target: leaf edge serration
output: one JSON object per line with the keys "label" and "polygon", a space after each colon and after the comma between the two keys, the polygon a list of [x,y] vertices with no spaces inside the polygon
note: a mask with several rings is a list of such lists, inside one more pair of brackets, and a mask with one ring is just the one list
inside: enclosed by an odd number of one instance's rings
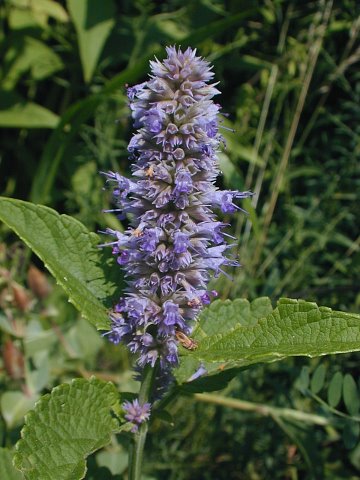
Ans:
{"label": "leaf edge serration", "polygon": [[[112,417],[111,410],[115,410],[119,402],[119,394],[116,389],[115,385],[111,382],[105,382],[92,376],[89,380],[80,378],[73,379],[70,383],[64,383],[53,388],[51,392],[41,397],[36,403],[33,410],[30,410],[25,417],[25,423],[20,433],[21,437],[15,446],[15,454],[13,460],[13,464],[15,468],[22,472],[26,480],[54,480],[53,471],[49,475],[39,474],[39,467],[29,460],[29,450],[31,451],[33,446],[36,448],[41,447],[37,435],[42,432],[39,428],[38,417],[40,413],[47,409],[47,414],[51,416],[51,410],[55,405],[49,405],[53,399],[53,403],[60,399],[60,395],[64,395],[71,400],[71,391],[76,392],[77,388],[81,390],[85,387],[100,387],[102,399],[106,401],[106,405],[102,405],[101,408],[109,408],[109,414],[108,424],[109,428],[108,432],[89,449],[80,455],[77,463],[73,463],[74,467],[67,477],[61,477],[65,480],[80,480],[84,478],[87,470],[86,463],[86,458],[94,452],[109,443],[111,434],[117,431],[118,427],[118,423],[117,419]],[[56,467],[63,469],[63,464]],[[76,438],[73,443],[75,450]],[[100,425],[103,427],[105,422]]]}

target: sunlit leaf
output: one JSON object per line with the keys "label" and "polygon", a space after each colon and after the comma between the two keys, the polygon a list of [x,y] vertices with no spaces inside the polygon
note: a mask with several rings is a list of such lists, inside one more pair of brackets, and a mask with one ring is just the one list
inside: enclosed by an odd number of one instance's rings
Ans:
{"label": "sunlit leaf", "polygon": [[326,307],[319,307],[314,303],[285,299],[280,300],[277,307],[272,309],[269,299],[258,299],[251,303],[238,299],[234,301],[216,301],[200,315],[199,322],[192,335],[198,343],[198,347],[193,351],[182,349],[181,363],[175,374],[180,384],[188,380],[201,364],[211,374],[218,373],[228,369],[241,368],[257,363],[275,361],[291,356],[304,356],[313,357],[335,353],[342,353],[360,350],[360,315],[334,311]]}
{"label": "sunlit leaf", "polygon": [[51,393],[42,397],[36,405],[35,409],[26,416],[26,422],[21,434],[22,439],[16,445],[17,452],[14,458],[14,462],[17,468],[23,472],[27,480],[79,480],[85,477],[86,471],[86,463],[85,458],[93,452],[106,445],[110,442],[111,434],[117,430],[118,422],[111,414],[111,410],[118,402],[118,394],[114,385],[93,378],[89,381],[82,379],[73,380],[71,384],[64,384],[54,388]]}
{"label": "sunlit leaf", "polygon": [[[108,252],[98,248],[99,240],[97,235],[88,231],[85,226],[75,219],[65,215],[60,215],[55,211],[49,208],[14,199],[0,198],[0,219],[10,227],[43,261],[48,269],[68,294],[69,299],[82,314],[86,318],[99,329],[108,329],[108,318],[106,304],[110,305],[113,299],[117,298],[115,292],[121,282],[117,285],[110,280],[111,274],[108,264]],[[113,273],[119,269],[112,269]]]}
{"label": "sunlit leaf", "polygon": [[35,2],[30,2],[29,6],[31,9],[35,17],[39,20],[48,20],[48,17],[51,17],[60,22],[66,22],[69,20],[69,16],[63,6],[59,3],[53,0],[38,0]]}

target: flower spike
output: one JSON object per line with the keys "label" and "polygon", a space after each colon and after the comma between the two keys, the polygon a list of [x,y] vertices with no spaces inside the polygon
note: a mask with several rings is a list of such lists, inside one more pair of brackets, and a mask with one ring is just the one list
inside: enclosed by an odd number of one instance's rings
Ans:
{"label": "flower spike", "polygon": [[[189,48],[184,51],[173,46],[166,48],[167,58],[162,62],[157,60],[150,62],[151,74],[148,81],[129,88],[127,92],[136,132],[127,147],[131,155],[133,178],[128,179],[115,172],[105,174],[107,183],[112,183],[116,209],[131,217],[131,227],[126,232],[106,231],[115,238],[111,244],[118,263],[125,270],[128,281],[128,289],[111,314],[112,328],[107,337],[114,343],[125,342],[130,351],[137,354],[139,366],[160,364],[161,371],[165,373],[178,364],[178,352],[179,338],[184,338],[191,333],[193,323],[203,306],[208,304],[216,292],[208,292],[207,286],[213,271],[217,276],[226,265],[238,265],[238,261],[227,258],[227,251],[230,247],[224,240],[226,224],[218,220],[214,209],[229,215],[241,209],[235,201],[251,196],[251,192],[221,191],[213,184],[219,172],[217,153],[223,140],[219,130],[220,106],[211,99],[220,92],[211,81],[214,75],[208,62],[196,55],[196,51]],[[127,405],[128,414],[137,425],[140,421],[140,407]]]}

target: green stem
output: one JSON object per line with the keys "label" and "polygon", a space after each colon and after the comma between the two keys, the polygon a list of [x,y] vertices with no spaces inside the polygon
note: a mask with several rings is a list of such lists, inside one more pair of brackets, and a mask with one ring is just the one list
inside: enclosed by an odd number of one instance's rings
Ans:
{"label": "green stem", "polygon": [[247,401],[229,398],[218,395],[206,394],[194,394],[195,399],[202,402],[215,404],[240,410],[257,413],[264,416],[281,417],[304,422],[307,423],[325,426],[330,423],[329,419],[322,416],[308,413],[302,411],[285,408],[274,407],[263,404],[250,402]]}
{"label": "green stem", "polygon": [[[145,422],[140,425],[138,432],[134,434],[131,444],[129,455],[129,480],[140,480],[141,478],[142,463],[145,443],[148,429],[148,422]],[[150,396],[152,392],[157,366],[153,367],[149,365],[145,367],[139,394],[139,403],[143,404],[149,401]]]}

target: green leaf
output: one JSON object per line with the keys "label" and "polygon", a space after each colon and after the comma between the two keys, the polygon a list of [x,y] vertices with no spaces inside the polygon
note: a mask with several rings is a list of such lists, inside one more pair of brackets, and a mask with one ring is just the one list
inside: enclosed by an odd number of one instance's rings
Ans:
{"label": "green leaf", "polygon": [[0,312],[0,330],[1,330],[14,336],[22,336],[21,333],[23,332],[18,332],[16,329],[16,325],[15,325],[4,315]]}
{"label": "green leaf", "polygon": [[345,405],[350,415],[356,415],[359,413],[360,403],[359,392],[356,383],[354,379],[350,374],[346,374],[344,378],[343,385],[343,397]]}
{"label": "green leaf", "polygon": [[360,431],[360,427],[359,423],[349,420],[345,422],[343,432],[343,438],[344,444],[347,449],[351,449],[355,447],[358,442]]}
{"label": "green leaf", "polygon": [[69,17],[65,9],[55,0],[37,0],[34,2],[10,0],[11,6],[8,12],[8,20],[11,30],[20,30],[30,28],[34,29],[40,26],[44,29],[54,28],[54,25],[48,26],[49,17],[59,22],[63,23],[68,22]]}
{"label": "green leaf", "polygon": [[359,442],[352,452],[349,454],[349,458],[353,466],[360,471],[360,442]]}
{"label": "green leaf", "polygon": [[341,372],[336,372],[332,378],[329,385],[328,392],[328,402],[331,407],[336,407],[339,403],[341,399],[342,394],[343,376]]}
{"label": "green leaf", "polygon": [[219,162],[219,166],[227,186],[231,188],[236,188],[238,186],[243,184],[243,179],[235,165],[231,160],[228,155],[223,152],[218,154]]}
{"label": "green leaf", "polygon": [[17,452],[14,458],[15,466],[23,472],[27,480],[76,480],[84,478],[86,471],[86,457],[100,448],[110,443],[111,435],[118,429],[118,421],[112,417],[111,410],[118,402],[118,393],[114,385],[93,378],[89,381],[82,379],[73,380],[71,384],[64,384],[54,388],[51,393],[41,398],[34,409],[26,417],[26,422],[21,434],[22,438],[16,445]]}
{"label": "green leaf", "polygon": [[27,357],[33,356],[39,353],[45,353],[49,352],[54,344],[58,343],[58,337],[53,329],[48,330],[44,330],[40,322],[40,321],[34,319],[29,321],[27,325],[26,334],[24,340],[24,344],[25,352]]}
{"label": "green leaf", "polygon": [[[193,381],[191,374],[184,374],[184,371],[180,368],[176,375],[178,382],[186,382],[176,387],[178,394],[190,394],[208,392],[212,392],[222,390],[227,387],[228,383],[236,376],[242,372],[246,368],[234,368],[226,369],[213,373],[212,366],[207,364],[207,369],[210,374],[206,376],[201,376]],[[192,369],[191,373],[194,371],[194,365],[189,362],[189,365]]]}
{"label": "green leaf", "polygon": [[113,475],[118,475],[124,472],[128,465],[128,453],[118,448],[117,449],[107,450],[109,451],[103,450],[96,455],[97,464],[101,467],[107,467]]}
{"label": "green leaf", "polygon": [[34,38],[21,35],[13,34],[11,38],[10,47],[7,51],[4,60],[4,69],[5,73],[2,82],[2,88],[7,91],[12,90],[20,78],[25,72],[29,71],[32,78],[36,80],[41,80],[50,76],[64,67],[63,63],[60,57],[55,53],[53,49],[49,47],[44,43]]}
{"label": "green leaf", "polygon": [[106,100],[106,96],[102,94],[94,94],[71,105],[67,111],[61,116],[60,121],[57,127],[52,133],[49,140],[46,144],[44,149],[33,179],[30,199],[35,202],[40,203],[45,203],[49,201],[49,197],[52,191],[55,179],[61,164],[67,157],[67,155],[72,155],[70,146],[79,133],[80,128],[82,127],[100,104]]}
{"label": "green leaf", "polygon": [[18,7],[15,6],[15,2],[11,2],[13,3],[12,8],[8,11],[7,19],[9,26],[12,31],[26,29],[30,28],[35,29],[38,27],[38,23],[34,17],[30,9],[26,9],[26,10],[19,5]]}
{"label": "green leaf", "polygon": [[49,110],[33,102],[29,102],[12,92],[0,90],[0,127],[17,128],[48,128],[52,129],[56,127],[59,121],[59,117]]}
{"label": "green leaf", "polygon": [[300,374],[295,383],[295,387],[303,394],[305,394],[305,393],[309,387],[310,379],[309,371],[309,367],[307,366],[303,366],[301,370]]}
{"label": "green leaf", "polygon": [[38,398],[38,395],[26,395],[20,391],[7,391],[2,394],[0,403],[1,407],[1,412],[4,419],[8,428],[10,429],[22,424],[23,422],[24,416],[34,405]]}
{"label": "green leaf", "polygon": [[328,354],[360,351],[360,315],[334,311],[326,307],[319,307],[314,303],[285,299],[280,300],[277,307],[273,310],[269,299],[260,298],[250,304],[247,300],[223,301],[216,301],[207,309],[202,312],[192,336],[199,346],[193,351],[181,349],[182,356],[180,366],[175,372],[178,382],[182,383],[188,381],[200,365],[204,366],[210,375],[229,369],[246,367],[255,363],[276,361],[291,356],[303,356],[314,357]]}
{"label": "green leaf", "polygon": [[[32,201],[40,203],[48,203],[53,184],[61,164],[67,157],[70,148],[77,136],[80,129],[94,113],[97,107],[115,92],[117,96],[125,83],[135,83],[142,78],[148,69],[149,61],[155,56],[163,55],[163,47],[159,47],[149,55],[148,52],[139,58],[134,65],[129,65],[117,75],[108,80],[101,92],[90,95],[72,104],[63,114],[57,127],[52,133],[50,138],[45,147],[34,178],[30,197]],[[214,36],[227,30],[230,26],[254,15],[256,9],[249,9],[228,17],[224,20],[216,21],[196,30],[183,39],[183,45],[194,45],[209,38],[209,32]],[[126,101],[124,96],[124,105]],[[68,128],[71,123],[71,129]]]}
{"label": "green leaf", "polygon": [[312,393],[317,394],[323,388],[325,380],[326,368],[324,364],[320,364],[316,369],[313,374],[311,379],[310,388],[312,392]]}
{"label": "green leaf", "polygon": [[64,334],[64,338],[74,354],[79,358],[90,359],[95,357],[99,350],[103,345],[103,339],[89,323],[85,319],[81,319],[74,324],[70,330]]}
{"label": "green leaf", "polygon": [[182,45],[194,45],[206,40],[211,36],[211,38],[215,38],[223,32],[225,32],[233,25],[238,25],[242,22],[247,18],[252,18],[256,12],[256,8],[248,8],[250,9],[240,11],[242,12],[231,15],[227,15],[226,18],[212,22],[198,28],[193,31],[186,37],[182,41]]}
{"label": "green leaf", "polygon": [[273,310],[270,299],[266,297],[261,297],[250,303],[247,299],[237,299],[233,301],[228,300],[224,301],[219,300],[212,303],[210,307],[204,310],[199,317],[199,322],[194,332],[194,338],[199,340],[203,337],[211,337],[218,334],[228,334],[231,329],[239,327],[251,327],[256,326],[259,320],[269,315]]}
{"label": "green leaf", "polygon": [[66,11],[62,6],[62,5],[53,0],[38,0],[35,2],[31,2],[29,6],[32,11],[34,15],[39,21],[39,23],[44,24],[44,18],[48,22],[48,17],[51,17],[60,22],[67,22],[69,19],[68,15]]}
{"label": "green leaf", "polygon": [[67,4],[71,17],[74,22],[77,33],[81,60],[85,82],[89,82],[92,77],[105,43],[115,23],[115,8],[112,0],[102,0],[100,9],[99,4],[96,0],[67,0]]}
{"label": "green leaf", "polygon": [[[48,269],[68,294],[69,299],[82,314],[86,318],[99,329],[107,329],[109,324],[108,316],[105,304],[110,305],[112,300],[118,298],[119,293],[117,289],[121,286],[121,282],[115,283],[115,276],[120,271],[116,267],[109,270],[109,260],[110,253],[108,249],[102,250],[97,247],[100,241],[97,235],[88,231],[85,226],[75,219],[65,215],[61,215],[50,208],[18,200],[0,197],[0,219],[10,227],[43,261]],[[113,281],[109,278],[113,275]]]}
{"label": "green leaf", "polygon": [[22,480],[24,479],[23,475],[19,471],[14,468],[12,461],[13,457],[13,453],[9,450],[4,448],[0,448],[0,476],[1,480]]}

